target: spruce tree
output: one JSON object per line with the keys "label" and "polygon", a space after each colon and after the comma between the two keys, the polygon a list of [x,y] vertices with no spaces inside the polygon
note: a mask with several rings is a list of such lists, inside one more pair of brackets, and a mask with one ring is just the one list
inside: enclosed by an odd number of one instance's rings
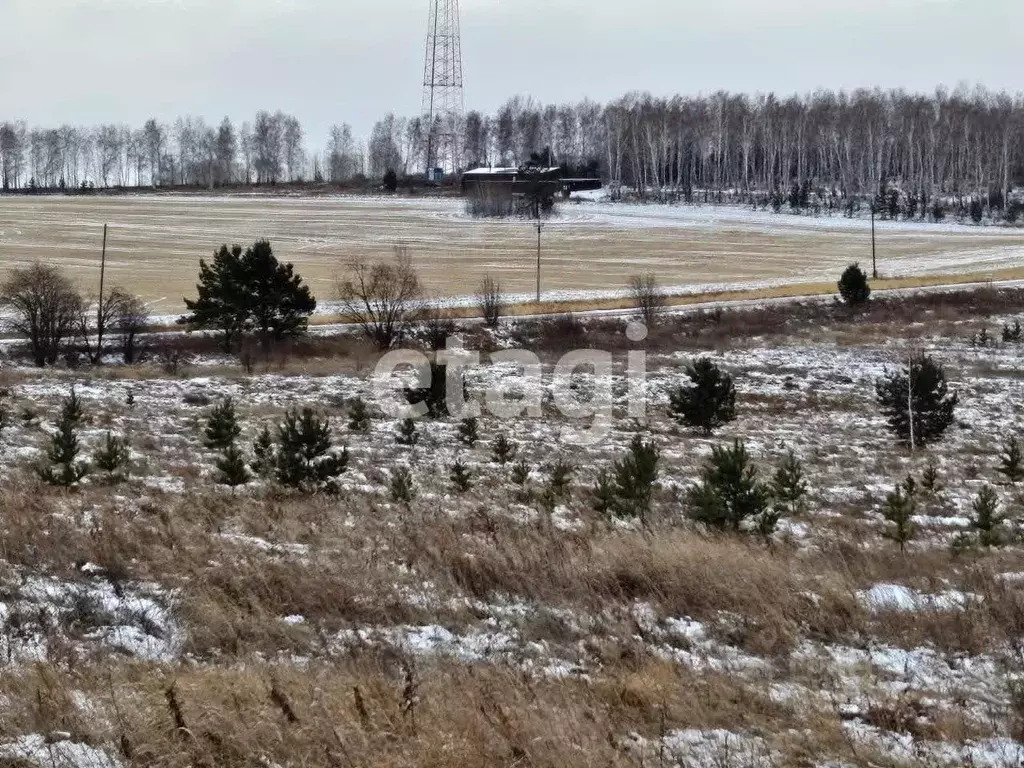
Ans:
{"label": "spruce tree", "polygon": [[687,367],[686,372],[691,382],[690,386],[680,386],[669,392],[671,414],[677,420],[689,426],[701,429],[707,435],[712,434],[715,429],[735,419],[735,404],[736,394],[732,377],[720,369],[714,362],[707,358],[701,358]]}
{"label": "spruce tree", "polygon": [[79,482],[90,470],[89,463],[76,460],[81,452],[80,442],[77,434],[76,425],[81,418],[81,411],[76,415],[67,406],[69,401],[66,401],[56,431],[51,437],[51,444],[46,454],[51,465],[38,470],[41,479],[51,485],[69,487]]}
{"label": "spruce tree", "polygon": [[235,443],[235,441],[241,433],[241,428],[238,422],[232,398],[227,397],[212,409],[205,428],[205,439],[204,443],[207,448],[213,450],[224,450]]}
{"label": "spruce tree", "polygon": [[615,512],[617,497],[615,484],[611,475],[606,469],[599,472],[593,491],[593,509],[600,514],[605,515]]}
{"label": "spruce tree", "polygon": [[348,426],[350,431],[360,434],[365,434],[369,432],[371,424],[369,409],[365,401],[360,398],[356,398],[351,401],[348,411],[349,419]]}
{"label": "spruce tree", "polygon": [[[891,373],[876,382],[876,398],[891,430],[901,442],[910,443],[911,423],[909,411],[913,411],[913,435],[916,446],[923,446],[939,440],[955,419],[955,410],[959,400],[957,393],[950,393],[943,368],[929,356],[922,354],[912,358],[908,369]],[[908,389],[912,383],[912,397],[908,397]]]}
{"label": "spruce tree", "polygon": [[861,306],[869,300],[871,294],[871,290],[866,273],[860,268],[859,264],[852,264],[845,270],[838,284],[838,290],[844,302],[849,306],[854,307]]}
{"label": "spruce tree", "polygon": [[1004,343],[1020,343],[1024,338],[1024,331],[1019,320],[1015,320],[1012,326],[1008,324],[1003,326],[1002,333],[1002,339]]}
{"label": "spruce tree", "polygon": [[1024,458],[1019,441],[1015,436],[1011,436],[1004,443],[999,459],[1000,463],[997,471],[1004,475],[1009,483],[1015,484],[1024,479]]}
{"label": "spruce tree", "polygon": [[460,422],[458,429],[458,436],[459,442],[469,447],[474,447],[479,439],[478,424],[478,419],[475,417],[468,417]]}
{"label": "spruce tree", "polygon": [[492,457],[494,462],[503,466],[515,458],[518,448],[503,434],[499,434],[495,440],[492,450]]}
{"label": "spruce tree", "polygon": [[253,444],[253,453],[254,457],[253,468],[260,477],[267,477],[272,473],[275,467],[275,448],[271,432],[268,426],[265,423]]}
{"label": "spruce tree", "polygon": [[531,470],[524,458],[512,467],[511,476],[512,483],[521,488],[525,486],[528,481]]}
{"label": "spruce tree", "polygon": [[[631,441],[627,455],[622,459],[614,463],[612,471],[612,487],[614,498],[610,509],[616,516],[629,519],[638,518],[645,524],[649,514],[655,488],[659,475],[660,452],[654,442],[645,442],[638,433]],[[600,493],[604,493],[607,489],[599,488]]]}
{"label": "spruce tree", "polygon": [[411,418],[407,418],[400,423],[398,431],[396,435],[396,440],[399,445],[412,446],[416,445],[419,439],[419,435],[417,429],[416,421]]}
{"label": "spruce tree", "polygon": [[940,493],[942,489],[941,480],[935,460],[931,459],[922,474],[921,485],[922,489],[928,496],[933,497]]}
{"label": "spruce tree", "polygon": [[103,446],[96,451],[93,458],[97,468],[106,473],[109,480],[121,480],[127,473],[127,466],[131,457],[127,443],[124,439],[116,437],[108,430]]}
{"label": "spruce tree", "polygon": [[217,476],[217,483],[234,488],[244,485],[253,479],[242,453],[233,442],[225,448],[222,455],[216,462]]}
{"label": "spruce tree", "polygon": [[916,511],[916,504],[914,498],[905,491],[903,485],[898,485],[893,492],[888,494],[883,509],[883,515],[890,525],[883,535],[898,544],[901,552],[905,552],[906,546],[916,535],[916,529],[912,521],[914,515]]}
{"label": "spruce tree", "polygon": [[550,469],[549,482],[549,488],[554,497],[560,499],[565,498],[570,491],[574,469],[572,465],[559,459]]}
{"label": "spruce tree", "polygon": [[984,485],[972,503],[971,527],[978,532],[978,542],[983,546],[987,547],[1000,546],[1003,538],[1000,530],[1006,516],[1000,513],[998,496],[990,486]]}
{"label": "spruce tree", "polygon": [[790,449],[786,458],[776,471],[771,484],[771,492],[775,509],[779,512],[780,518],[784,516],[790,517],[801,514],[804,510],[808,487],[804,478],[803,465]]}
{"label": "spruce tree", "polygon": [[390,479],[389,488],[392,500],[398,503],[410,504],[415,497],[415,489],[411,472],[407,467],[398,467],[393,472]]}
{"label": "spruce tree", "polygon": [[450,480],[456,492],[461,494],[466,492],[472,488],[472,477],[467,466],[459,459],[456,460],[450,469]]}
{"label": "spruce tree", "polygon": [[689,491],[690,517],[713,528],[738,532],[746,520],[759,517],[770,509],[770,490],[757,479],[758,472],[744,444],[737,439],[731,448],[714,447],[710,459],[702,471],[700,482]]}
{"label": "spruce tree", "polygon": [[332,451],[331,429],[326,418],[321,419],[309,407],[299,411],[289,411],[279,428],[275,464],[277,481],[283,486],[302,490],[306,492],[338,492],[337,479],[347,468],[349,456],[346,448],[340,454]]}
{"label": "spruce tree", "polygon": [[60,419],[61,422],[68,422],[73,427],[79,427],[84,417],[84,410],[75,388],[72,387],[67,398],[63,401]]}

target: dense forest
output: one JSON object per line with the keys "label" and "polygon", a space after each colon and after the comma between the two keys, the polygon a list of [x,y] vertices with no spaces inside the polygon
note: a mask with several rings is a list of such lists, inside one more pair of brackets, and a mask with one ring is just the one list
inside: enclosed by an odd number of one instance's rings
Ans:
{"label": "dense forest", "polygon": [[[510,98],[493,116],[470,111],[460,126],[430,126],[435,134],[456,135],[458,167],[520,164],[530,160],[566,166],[574,173],[599,175],[614,188],[653,198],[788,199],[847,200],[894,188],[924,204],[936,196],[983,200],[988,208],[1003,210],[1015,186],[1024,184],[1024,97],[965,88],[926,95],[895,91],[817,92],[806,96],[744,95],[721,92],[709,96],[660,98],[634,93],[605,105],[586,100],[576,104],[542,105],[527,97]],[[377,122],[366,142],[356,139],[347,124],[332,128],[322,151],[308,152],[304,130],[296,117],[262,111],[238,129],[228,118],[215,127],[189,116],[165,125],[151,119],[138,129],[122,126],[28,128],[24,122],[0,122],[0,180],[4,189],[139,186],[258,184],[298,181],[344,182],[361,175],[379,180],[389,168],[404,176],[418,172],[437,159],[426,157],[427,147],[440,145],[421,118],[386,117]]]}

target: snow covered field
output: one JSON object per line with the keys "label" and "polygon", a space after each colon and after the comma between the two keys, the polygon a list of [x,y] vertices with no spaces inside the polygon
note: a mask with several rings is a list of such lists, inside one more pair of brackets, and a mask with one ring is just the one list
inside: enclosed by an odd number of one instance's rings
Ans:
{"label": "snow covered field", "polygon": [[[0,446],[0,765],[57,766],[317,765],[764,766],[1019,766],[1024,758],[1024,533],[1018,489],[1001,484],[996,455],[1003,437],[1024,432],[1022,345],[973,346],[971,336],[1014,319],[983,292],[974,303],[924,302],[904,317],[820,318],[772,324],[759,314],[667,320],[648,346],[649,437],[662,449],[661,474],[649,529],[594,512],[592,490],[598,472],[622,457],[638,426],[626,414],[624,319],[591,320],[590,340],[610,343],[616,362],[616,416],[609,437],[593,446],[567,446],[550,374],[540,384],[543,417],[481,418],[479,444],[461,445],[452,420],[422,422],[417,446],[396,444],[397,423],[382,414],[389,396],[350,358],[332,358],[247,374],[229,359],[194,360],[174,377],[157,368],[35,372],[2,360],[4,422]],[[330,416],[336,440],[352,454],[339,497],[298,498],[258,480],[234,492],[214,484],[215,453],[203,447],[203,427],[212,405],[229,395],[239,405],[246,453],[262,424],[275,424],[287,408],[309,405]],[[711,449],[741,437],[767,476],[791,448],[803,462],[811,490],[807,512],[784,522],[770,548],[756,537],[712,536],[685,518],[685,493]],[[873,402],[873,381],[915,349],[935,354],[961,397],[957,423],[942,442],[912,457],[888,435]],[[109,431],[130,439],[133,465],[127,483],[111,486],[94,474],[74,493],[44,488],[35,479],[58,407],[73,385],[86,406],[82,442],[90,455]],[[695,434],[667,418],[667,392],[696,354],[708,354],[737,377],[738,419],[711,438]],[[882,534],[884,496],[910,472],[919,477],[930,460],[937,465],[943,490],[918,508],[918,535],[905,554]],[[952,543],[970,528],[971,501],[985,483],[995,486],[1005,513],[1005,547],[954,551]],[[490,454],[498,434],[508,436],[531,471],[521,487]],[[500,349],[544,331],[527,325],[473,333],[470,342]],[[516,374],[507,365],[481,365],[466,374],[471,397]],[[571,489],[551,506],[542,493],[559,458],[573,465]],[[388,483],[399,467],[410,469],[417,492],[409,503],[394,501]],[[375,414],[365,435],[348,428],[348,408],[357,395]],[[470,469],[473,488],[456,494],[448,473],[457,457]],[[581,396],[603,384],[582,372],[571,385]]]}
{"label": "snow covered field", "polygon": [[[209,257],[222,242],[248,244],[258,237],[270,238],[280,259],[294,261],[319,298],[330,300],[337,271],[353,256],[386,256],[396,244],[408,245],[431,293],[439,298],[473,295],[485,273],[497,276],[509,293],[531,295],[535,286],[536,232],[529,222],[480,222],[468,218],[459,199],[344,197],[327,198],[153,195],[116,197],[0,197],[0,264],[13,265],[39,258],[67,265],[88,289],[96,280],[103,223],[110,224],[108,278],[148,298],[160,314],[179,310],[182,296],[192,296],[200,258]],[[561,216],[544,226],[543,282],[552,297],[624,288],[632,275],[653,270],[663,285],[692,290],[699,286],[738,286],[833,280],[847,263],[871,261],[869,223],[859,218],[776,215],[738,207],[629,205],[575,200],[561,206]],[[980,273],[1024,265],[1024,232],[1018,229],[884,222],[879,224],[881,266],[885,275]]]}

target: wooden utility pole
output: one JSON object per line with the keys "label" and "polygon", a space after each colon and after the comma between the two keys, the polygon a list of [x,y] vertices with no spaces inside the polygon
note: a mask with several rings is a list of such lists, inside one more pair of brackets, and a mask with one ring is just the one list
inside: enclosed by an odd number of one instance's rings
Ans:
{"label": "wooden utility pole", "polygon": [[104,318],[104,294],[105,272],[105,264],[107,243],[108,225],[104,224],[102,249],[101,254],[101,264],[99,286],[99,293],[97,307],[97,336],[96,363],[102,362],[104,327],[105,323]]}
{"label": "wooden utility pole", "polygon": [[537,232],[537,264],[536,287],[536,302],[540,305],[541,299],[541,239],[542,223],[539,217],[536,224]]}
{"label": "wooden utility pole", "polygon": [[876,230],[875,225],[876,207],[874,201],[871,205],[871,227],[872,249],[873,279],[878,279],[876,248]]}
{"label": "wooden utility pole", "polygon": [[909,428],[910,445],[911,453],[915,451],[914,414],[912,397],[913,389],[913,368],[914,356],[911,352],[908,362],[908,406]]}

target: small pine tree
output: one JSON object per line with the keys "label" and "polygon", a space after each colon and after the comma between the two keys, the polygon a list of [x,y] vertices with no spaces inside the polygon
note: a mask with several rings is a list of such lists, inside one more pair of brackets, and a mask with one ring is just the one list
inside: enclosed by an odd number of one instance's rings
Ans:
{"label": "small pine tree", "polygon": [[855,307],[864,305],[870,298],[871,290],[866,273],[860,268],[859,264],[852,264],[845,270],[838,284],[838,290],[843,300],[848,306]]}
{"label": "small pine tree", "polygon": [[450,479],[454,488],[458,494],[464,493],[470,490],[472,486],[472,477],[467,466],[460,459],[456,459],[455,463],[450,467]]}
{"label": "small pine tree", "polygon": [[935,460],[933,458],[923,471],[920,485],[923,490],[928,496],[933,497],[939,494],[942,489],[941,480]]}
{"label": "small pine tree", "polygon": [[396,440],[399,445],[412,446],[416,445],[419,439],[419,435],[417,429],[416,421],[410,417],[401,422],[396,436]]}
{"label": "small pine tree", "polygon": [[469,447],[474,447],[479,439],[478,426],[478,419],[475,417],[468,417],[460,422],[458,429],[458,438],[461,443]]}
{"label": "small pine tree", "polygon": [[731,448],[714,447],[710,459],[702,471],[700,482],[690,490],[689,497],[692,518],[713,528],[738,532],[746,520],[760,518],[770,508],[770,490],[757,479],[757,469],[743,443],[737,439]]}
{"label": "small pine tree", "polygon": [[88,474],[90,467],[88,463],[77,461],[81,448],[76,429],[76,422],[81,419],[81,412],[76,417],[67,407],[66,402],[56,431],[51,437],[51,445],[46,454],[51,465],[38,470],[42,480],[51,485],[67,487],[73,486]]}
{"label": "small pine tree", "polygon": [[[909,411],[913,411],[913,435],[916,445],[921,446],[937,441],[955,420],[955,409],[959,402],[958,393],[950,393],[943,368],[929,356],[921,354],[912,358],[908,369],[891,373],[876,382],[876,395],[880,408],[887,420],[890,429],[901,442],[910,443],[911,423]],[[912,397],[908,397],[908,389],[912,385]]]}
{"label": "small pine tree", "polygon": [[492,450],[492,455],[494,462],[504,466],[510,461],[514,459],[518,451],[517,447],[503,434],[499,434],[494,443]]}
{"label": "small pine tree", "polygon": [[126,397],[126,405],[129,409],[133,409],[136,402],[135,395],[133,390],[129,390]]}
{"label": "small pine tree", "polygon": [[212,450],[224,450],[233,445],[241,432],[232,398],[227,396],[222,402],[214,407],[209,415],[205,431],[205,446]]}
{"label": "small pine tree", "polygon": [[883,509],[883,515],[890,525],[884,533],[885,537],[897,543],[901,552],[905,552],[906,546],[916,535],[916,530],[912,520],[916,510],[916,504],[913,497],[905,492],[904,488],[901,484],[888,494]]}
{"label": "small pine tree", "polygon": [[397,467],[391,475],[389,488],[392,500],[398,503],[410,504],[415,497],[416,492],[411,472],[407,467]]}
{"label": "small pine tree", "polygon": [[332,440],[330,427],[326,418],[321,419],[309,407],[300,411],[290,411],[286,414],[284,423],[279,426],[275,465],[277,481],[283,486],[302,490],[306,492],[338,492],[337,479],[347,468],[349,456],[346,448],[340,454],[332,451]]}
{"label": "small pine tree", "polygon": [[1011,436],[1004,443],[999,459],[1000,463],[997,469],[1007,480],[1011,484],[1015,484],[1024,479],[1024,457],[1017,437]]}
{"label": "small pine tree", "polygon": [[270,429],[265,423],[253,444],[253,450],[254,460],[252,465],[257,474],[263,477],[267,477],[273,472],[275,465],[275,460],[274,445]]}
{"label": "small pine tree", "polygon": [[1019,320],[1015,320],[1013,326],[1008,325],[1004,325],[1002,331],[1002,339],[1004,343],[1018,343],[1024,340],[1024,331]]}
{"label": "small pine tree", "polygon": [[350,430],[355,433],[364,434],[369,433],[371,422],[369,409],[366,403],[360,398],[356,398],[351,401],[348,411],[349,419],[348,425]]}
{"label": "small pine tree", "polygon": [[653,442],[644,442],[639,434],[634,436],[630,444],[628,453],[624,458],[613,465],[613,478],[614,502],[611,510],[618,516],[624,518],[638,518],[645,524],[649,514],[655,488],[659,474],[660,451]]}
{"label": "small pine tree", "polygon": [[234,488],[244,485],[250,481],[252,477],[242,453],[233,442],[225,448],[222,455],[216,462],[217,476],[216,482],[221,485],[225,485]]}
{"label": "small pine tree", "polygon": [[528,482],[531,470],[524,458],[514,465],[511,472],[511,479],[513,483],[521,488]]}
{"label": "small pine tree", "polygon": [[698,428],[708,435],[712,434],[717,428],[735,419],[735,404],[736,394],[732,377],[723,371],[708,358],[701,358],[687,367],[686,372],[691,382],[689,386],[680,386],[669,392],[671,414],[677,420],[689,426]]}
{"label": "small pine tree", "polygon": [[569,493],[571,487],[574,468],[571,464],[559,460],[551,467],[548,487],[555,498],[561,499],[566,497]]}
{"label": "small pine tree", "polygon": [[107,432],[104,444],[94,455],[94,461],[98,469],[106,473],[111,480],[122,479],[127,473],[127,467],[130,457],[129,449],[126,440],[114,436],[111,432]]}
{"label": "small pine tree", "polygon": [[604,515],[613,513],[616,508],[617,497],[615,484],[611,475],[608,471],[602,470],[598,475],[593,492],[593,509],[600,514]]}
{"label": "small pine tree", "polygon": [[990,486],[984,485],[981,489],[972,504],[971,528],[978,532],[978,542],[983,546],[988,547],[999,546],[1002,542],[1002,535],[1000,529],[1006,517],[1000,513],[998,496]]}
{"label": "small pine tree", "polygon": [[801,514],[804,510],[806,505],[805,498],[808,493],[808,487],[804,477],[803,466],[791,449],[782,464],[775,472],[770,488],[775,510],[779,513],[779,519],[784,516],[793,516]]}
{"label": "small pine tree", "polygon": [[80,400],[74,387],[72,387],[68,397],[63,401],[60,422],[67,422],[73,427],[79,427],[84,417],[84,410]]}

